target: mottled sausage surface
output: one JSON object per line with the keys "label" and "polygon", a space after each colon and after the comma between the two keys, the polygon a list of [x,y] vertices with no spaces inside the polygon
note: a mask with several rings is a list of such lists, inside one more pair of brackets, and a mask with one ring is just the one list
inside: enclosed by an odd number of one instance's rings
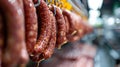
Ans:
{"label": "mottled sausage surface", "polygon": [[37,53],[37,55],[44,51],[44,50],[46,47],[50,38],[51,32],[51,24],[52,26],[51,22],[51,18],[49,17],[50,15],[50,11],[47,5],[44,1],[45,0],[41,0],[40,4],[37,8],[38,22],[39,27],[40,27],[38,31],[39,33],[37,42],[33,49],[34,49],[34,54],[36,55]]}
{"label": "mottled sausage surface", "polygon": [[44,58],[46,59],[50,58],[54,51],[56,43],[56,22],[55,15],[54,17],[52,12],[49,13],[51,13],[50,17],[51,17],[52,28],[51,29],[52,33],[51,31],[51,35],[48,45],[43,53]]}
{"label": "mottled sausage surface", "polygon": [[35,8],[33,3],[32,0],[23,0],[24,4],[24,10],[25,14],[24,12],[25,16],[25,30],[26,42],[27,50],[29,54],[33,54],[31,53],[35,50],[33,48],[35,45],[37,40],[38,26],[37,16],[36,12],[36,8]]}
{"label": "mottled sausage surface", "polygon": [[63,16],[62,11],[59,7],[53,6],[52,5],[52,9],[53,13],[55,8],[56,10],[56,15],[55,13],[57,27],[57,34],[56,47],[60,48],[61,46],[62,45],[67,42],[66,34],[66,30],[65,21]]}
{"label": "mottled sausage surface", "polygon": [[[26,42],[25,44],[21,44],[21,48],[22,46],[20,53],[20,58],[19,63],[22,64],[26,64],[29,60],[28,54],[26,46]],[[22,11],[24,16],[23,15],[24,19],[23,18],[24,22],[24,25],[26,25],[25,22],[25,18],[26,20],[25,15],[24,5],[23,1],[25,0],[17,0],[18,3]],[[25,35],[26,31],[24,26],[24,32],[25,30],[24,37],[25,39]]]}
{"label": "mottled sausage surface", "polygon": [[0,8],[3,13],[4,13],[6,21],[7,27],[8,28],[7,31],[8,31],[7,38],[7,46],[4,54],[3,61],[4,65],[5,63],[5,67],[12,67],[16,66],[19,61],[21,57],[21,51],[25,52],[24,53],[23,56],[26,55],[26,51],[24,49],[23,51],[23,46],[25,46],[25,34],[24,36],[25,31],[24,28],[25,30],[24,25],[24,19],[23,12],[20,5],[19,5],[17,0],[0,0]]}

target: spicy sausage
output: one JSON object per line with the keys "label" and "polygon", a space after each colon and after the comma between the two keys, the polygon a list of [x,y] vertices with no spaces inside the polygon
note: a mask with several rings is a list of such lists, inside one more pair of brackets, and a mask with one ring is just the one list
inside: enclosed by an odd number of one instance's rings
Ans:
{"label": "spicy sausage", "polygon": [[74,18],[71,13],[70,11],[63,9],[63,15],[67,17],[69,24],[69,33],[66,35],[69,36],[74,35],[76,32],[76,30],[74,26],[74,19],[72,18]]}
{"label": "spicy sausage", "polygon": [[51,24],[52,26],[51,22],[51,18],[49,17],[50,15],[50,11],[47,5],[44,0],[41,0],[40,5],[36,7],[37,11],[38,19],[38,24],[40,28],[39,27],[38,33],[39,33],[37,42],[36,43],[36,44],[33,49],[34,49],[34,55],[37,55],[44,51],[44,50],[46,47],[50,38],[51,32]]}
{"label": "spicy sausage", "polygon": [[25,32],[26,40],[26,44],[27,50],[29,54],[32,54],[33,50],[34,52],[33,47],[35,46],[37,39],[37,35],[38,31],[37,33],[38,29],[38,23],[37,19],[36,8],[35,8],[33,3],[32,0],[23,0],[24,4],[24,10],[25,14],[24,12],[25,16]]}
{"label": "spicy sausage", "polygon": [[51,13],[50,17],[51,17],[52,28],[51,29],[52,33],[51,31],[51,37],[49,41],[48,45],[43,53],[42,53],[45,59],[46,59],[50,58],[54,51],[56,43],[56,22],[55,15],[54,17],[52,12],[49,13]]}
{"label": "spicy sausage", "polygon": [[67,42],[66,33],[66,31],[65,20],[63,16],[62,11],[59,7],[53,6],[52,5],[52,9],[53,13],[55,8],[56,10],[56,14],[55,15],[57,27],[57,36],[56,43],[56,47],[60,48],[61,46],[62,45]]}

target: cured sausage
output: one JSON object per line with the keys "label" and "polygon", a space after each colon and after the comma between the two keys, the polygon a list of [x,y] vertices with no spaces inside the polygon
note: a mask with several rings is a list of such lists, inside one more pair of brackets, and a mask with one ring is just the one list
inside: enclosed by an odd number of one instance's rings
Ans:
{"label": "cured sausage", "polygon": [[51,37],[49,41],[48,45],[43,53],[44,58],[46,59],[50,58],[54,51],[56,43],[56,21],[55,17],[54,17],[52,12],[49,13],[51,13],[50,17],[51,17],[52,28],[51,29],[52,33],[51,31]]}
{"label": "cured sausage", "polygon": [[[29,60],[28,53],[26,47],[26,42],[25,44],[21,44],[21,48],[22,46],[20,53],[20,58],[19,63],[21,63],[25,65],[28,61]],[[23,15],[25,16],[25,13],[23,1],[25,0],[17,0],[18,3],[23,13]],[[23,18],[24,22],[26,18],[24,17],[24,19]],[[24,37],[25,39],[25,35],[24,33]],[[24,29],[25,30],[25,26]],[[25,25],[25,22],[24,23]],[[25,32],[25,33],[26,33],[27,32]]]}
{"label": "cured sausage", "polygon": [[51,18],[49,17],[50,15],[50,11],[47,5],[44,1],[45,0],[41,0],[40,4],[37,8],[38,22],[39,27],[40,27],[38,31],[39,35],[38,34],[38,39],[36,45],[34,47],[34,55],[37,55],[42,53],[46,47],[50,38],[51,32],[51,24],[52,26],[51,22]]}
{"label": "cured sausage", "polygon": [[76,41],[83,37],[84,32],[84,28],[82,27],[84,27],[81,21],[81,17],[73,12],[73,13],[70,14],[73,16],[74,16],[74,26],[77,32],[72,36],[70,41],[72,41],[70,42]]}
{"label": "cured sausage", "polygon": [[[83,38],[84,31],[84,27],[82,22],[81,21],[81,17],[73,12],[67,12],[66,10],[66,14],[68,14],[70,15],[65,17],[67,18],[65,19],[70,19],[70,17],[69,16],[74,16],[72,19],[71,17],[72,21],[72,22],[69,21],[68,23],[72,23],[72,27],[73,26],[75,31],[77,31],[75,33],[71,35],[68,33],[67,37],[70,42],[73,42],[80,39],[82,36]],[[65,11],[63,9],[63,14],[66,15],[64,13]],[[71,30],[71,27],[70,28]]]}
{"label": "cured sausage", "polygon": [[52,10],[54,13],[54,7],[56,10],[56,15],[55,13],[57,27],[57,34],[56,47],[60,48],[61,46],[62,45],[67,42],[66,33],[66,29],[64,17],[63,18],[62,12],[60,8],[55,6],[52,6]]}
{"label": "cured sausage", "polygon": [[63,9],[63,15],[67,17],[68,18],[69,26],[69,33],[66,35],[69,36],[74,35],[76,32],[74,25],[74,19],[72,18],[74,18],[71,13],[70,11]]}
{"label": "cured sausage", "polygon": [[33,47],[35,46],[37,39],[37,35],[38,31],[37,33],[38,29],[38,23],[37,19],[36,8],[35,8],[33,3],[32,0],[23,0],[24,2],[24,10],[25,14],[24,12],[25,16],[25,27],[26,31],[25,34],[26,38],[26,42],[27,50],[29,54],[32,54],[34,50]]}
{"label": "cured sausage", "polygon": [[8,27],[7,32],[8,32],[7,37],[7,45],[3,58],[3,62],[5,66],[6,67],[12,67],[16,66],[20,59],[21,59],[21,51],[25,53],[22,55],[22,56],[26,56],[26,52],[27,53],[24,48],[25,48],[25,34],[24,36],[25,31],[24,28],[25,30],[24,25],[24,18],[23,13],[22,9],[23,10],[20,5],[19,5],[17,0],[11,1],[13,0],[0,0],[0,8],[3,13],[5,16],[4,18],[6,19],[7,29]]}
{"label": "cured sausage", "polygon": [[50,14],[51,22],[50,22],[52,25],[51,32],[52,30],[50,37],[49,43],[47,45],[45,49],[41,54],[37,55],[36,55],[30,58],[34,61],[39,61],[43,59],[47,59],[47,58],[51,57],[52,54],[54,50],[56,42],[56,24],[55,17],[54,17],[52,12],[50,10]]}

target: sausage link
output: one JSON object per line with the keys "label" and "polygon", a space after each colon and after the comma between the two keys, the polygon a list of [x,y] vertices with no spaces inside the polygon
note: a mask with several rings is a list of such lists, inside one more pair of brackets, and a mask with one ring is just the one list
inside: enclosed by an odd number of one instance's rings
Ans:
{"label": "sausage link", "polygon": [[76,32],[74,25],[74,19],[72,18],[74,18],[71,13],[70,11],[63,9],[63,15],[67,17],[68,18],[69,26],[69,33],[66,35],[69,36],[74,35]]}
{"label": "sausage link", "polygon": [[50,12],[52,14],[50,15],[51,19],[52,27],[51,32],[52,30],[51,34],[51,38],[50,39],[47,47],[43,53],[44,58],[46,59],[50,58],[54,51],[56,43],[56,21],[55,17],[52,12]]}
{"label": "sausage link", "polygon": [[56,13],[55,17],[56,17],[57,31],[57,36],[56,43],[56,47],[60,48],[63,44],[67,42],[66,33],[66,29],[65,20],[62,14],[62,12],[60,8],[55,6],[52,6],[52,10],[54,13],[54,9],[56,9]]}
{"label": "sausage link", "polygon": [[36,55],[30,58],[34,61],[40,61],[40,60],[49,58],[52,54],[54,50],[56,42],[56,24],[55,17],[54,17],[52,12],[50,10],[50,14],[51,22],[50,22],[52,25],[51,31],[53,31],[51,33],[49,42],[45,49],[40,55]]}
{"label": "sausage link", "polygon": [[76,30],[77,31],[73,36],[69,37],[69,41],[73,42],[78,40],[83,37],[84,31],[83,27],[84,27],[81,21],[81,17],[73,12],[70,14],[75,17],[73,18],[74,20],[74,24],[73,22],[74,26],[74,27]]}
{"label": "sausage link", "polygon": [[34,55],[36,55],[37,53],[37,55],[42,53],[46,47],[50,38],[51,32],[51,24],[52,26],[51,22],[51,18],[49,17],[50,15],[50,11],[47,5],[44,1],[45,0],[41,0],[41,3],[40,4],[37,8],[38,22],[39,27],[40,27],[38,31],[39,33],[38,39],[36,45],[34,47]]}
{"label": "sausage link", "polygon": [[[75,31],[77,32],[71,35],[68,34],[67,37],[70,42],[73,42],[80,39],[82,37],[83,37],[84,30],[83,27],[84,27],[81,21],[81,17],[73,12],[69,12],[68,10],[68,14],[71,16],[75,16],[71,19],[73,21],[71,22],[69,21],[68,23],[72,23],[72,27],[73,26]],[[68,15],[66,18],[70,19]],[[64,13],[64,10],[63,11]],[[67,11],[66,12],[67,14]],[[70,28],[71,30],[71,27]]]}
{"label": "sausage link", "polygon": [[[28,53],[26,47],[26,42],[25,44],[21,44],[21,48],[22,46],[20,53],[21,51],[20,57],[21,55],[19,62],[20,63],[25,65],[29,60]],[[17,0],[18,3],[23,13],[24,19],[23,18],[24,22],[26,18],[25,19],[25,15],[24,4],[24,0]],[[25,27],[24,26],[24,31],[25,31]],[[25,39],[25,35],[24,33],[24,37]],[[25,22],[24,23],[26,26]],[[25,33],[26,33],[27,32],[25,32]]]}
{"label": "sausage link", "polygon": [[36,10],[36,8],[35,8],[33,3],[32,0],[23,0],[24,4],[24,10],[25,14],[24,12],[25,16],[25,26],[26,32],[25,30],[26,42],[27,50],[29,54],[32,54],[33,50],[34,51],[33,47],[35,46],[37,39],[37,38],[38,24]]}
{"label": "sausage link", "polygon": [[16,66],[19,61],[21,57],[21,49],[24,53],[25,51],[22,50],[23,46],[24,44],[25,46],[25,38],[24,34],[25,32],[24,28],[25,30],[24,25],[24,19],[23,12],[20,6],[20,4],[19,6],[17,0],[11,1],[13,0],[0,0],[0,8],[2,12],[3,10],[5,17],[8,30],[6,31],[8,31],[7,38],[7,45],[4,55],[3,59],[3,63],[5,63],[5,67],[12,67]]}
{"label": "sausage link", "polygon": [[56,41],[56,22],[55,17],[54,17],[52,12],[50,12],[51,16],[50,14],[52,26],[51,32],[52,30],[49,42],[46,48],[42,54],[34,56],[35,57],[31,57],[32,60],[35,61],[39,61],[43,59],[47,59],[50,58],[53,53],[55,47]]}

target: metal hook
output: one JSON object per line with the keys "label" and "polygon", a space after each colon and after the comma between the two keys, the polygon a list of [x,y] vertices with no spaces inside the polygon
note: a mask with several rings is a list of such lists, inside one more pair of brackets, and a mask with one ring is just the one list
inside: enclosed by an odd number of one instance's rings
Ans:
{"label": "metal hook", "polygon": [[[54,6],[54,15],[56,15],[56,8]],[[56,5],[58,1],[59,0],[54,0],[55,4]]]}
{"label": "metal hook", "polygon": [[36,0],[39,1],[35,4],[35,8],[36,7],[40,5],[40,1],[42,0]]}
{"label": "metal hook", "polygon": [[56,7],[54,6],[53,5],[54,9],[54,17],[56,14]]}
{"label": "metal hook", "polygon": [[48,5],[48,0],[46,0],[45,1]]}
{"label": "metal hook", "polygon": [[[55,6],[57,2],[57,0],[49,0],[51,1],[47,4],[50,5],[51,3],[51,6],[53,1],[54,4]],[[56,8],[57,7],[53,6],[53,9],[54,11],[53,12],[55,17],[56,13]]]}

